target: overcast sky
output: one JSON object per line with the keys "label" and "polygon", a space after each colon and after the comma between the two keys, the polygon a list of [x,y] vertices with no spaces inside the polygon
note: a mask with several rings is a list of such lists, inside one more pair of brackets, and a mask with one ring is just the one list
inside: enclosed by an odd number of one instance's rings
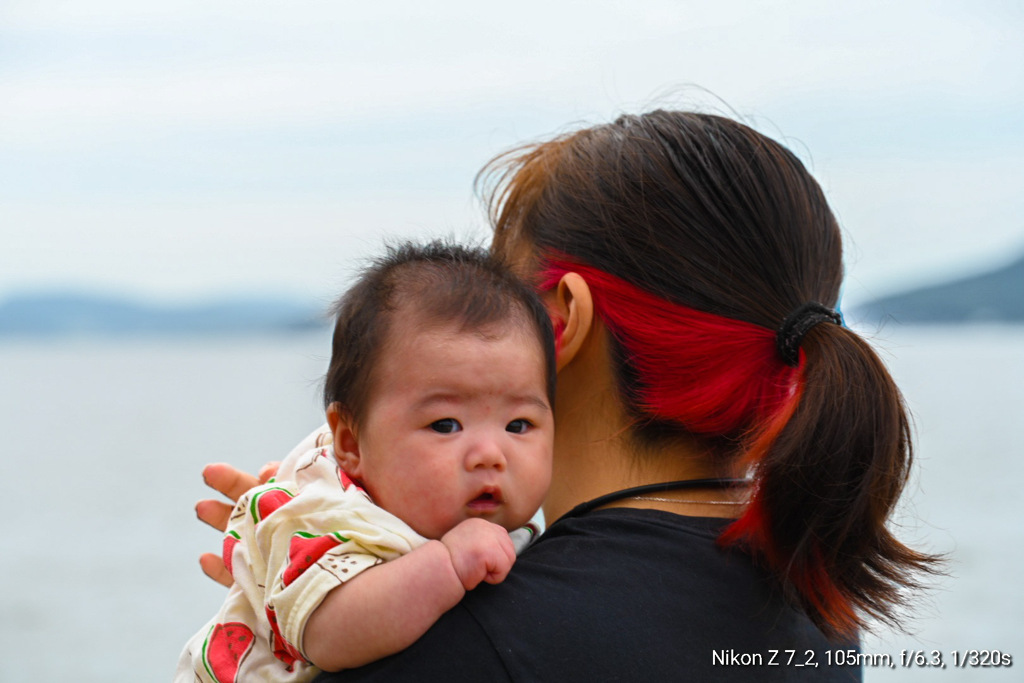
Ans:
{"label": "overcast sky", "polygon": [[383,236],[446,235],[486,239],[483,217],[472,191],[473,175],[490,157],[514,144],[654,106],[698,107],[734,114],[788,144],[813,168],[847,233],[848,302],[1008,261],[1024,251],[1024,3],[1015,0],[821,2],[817,0],[709,2],[688,1],[398,2],[205,0],[190,2],[0,0],[0,296],[34,288],[77,288],[178,301],[248,291],[330,299],[345,285],[358,258],[377,251]]}

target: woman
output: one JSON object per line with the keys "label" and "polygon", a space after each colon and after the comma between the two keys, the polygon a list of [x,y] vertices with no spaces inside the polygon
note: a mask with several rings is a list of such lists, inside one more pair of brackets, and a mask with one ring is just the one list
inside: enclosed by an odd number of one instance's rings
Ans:
{"label": "woman", "polygon": [[[834,312],[842,276],[840,232],[818,185],[790,151],[739,123],[711,115],[657,111],[580,131],[500,157],[483,172],[495,231],[492,249],[540,287],[559,333],[554,479],[543,509],[550,529],[520,557],[506,582],[473,591],[411,649],[365,668],[335,675],[346,680],[710,680],[757,679],[787,680],[811,666],[823,680],[860,679],[859,668],[837,665],[834,650],[850,648],[867,617],[896,622],[900,594],[934,559],[903,546],[884,526],[906,482],[911,459],[908,421],[899,391],[875,353]],[[218,469],[221,491],[252,482],[230,469]],[[215,523],[220,511],[205,501],[200,515]]]}

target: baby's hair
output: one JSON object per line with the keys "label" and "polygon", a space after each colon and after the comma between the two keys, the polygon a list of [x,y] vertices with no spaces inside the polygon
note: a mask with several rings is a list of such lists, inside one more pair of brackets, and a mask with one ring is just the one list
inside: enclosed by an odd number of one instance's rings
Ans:
{"label": "baby's hair", "polygon": [[477,332],[494,325],[512,325],[530,329],[540,340],[544,355],[547,398],[553,406],[555,377],[555,347],[551,321],[537,293],[513,274],[504,264],[485,250],[438,240],[423,244],[407,242],[386,248],[386,253],[368,266],[355,283],[329,310],[335,320],[331,359],[325,380],[324,406],[336,403],[358,423],[363,417],[370,395],[373,371],[387,342],[394,315],[413,315],[427,323],[456,323],[464,332]]}

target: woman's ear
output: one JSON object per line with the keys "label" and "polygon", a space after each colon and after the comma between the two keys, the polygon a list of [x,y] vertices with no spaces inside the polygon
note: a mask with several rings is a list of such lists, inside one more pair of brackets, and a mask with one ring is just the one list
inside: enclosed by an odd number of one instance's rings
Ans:
{"label": "woman's ear", "polygon": [[552,316],[556,322],[563,325],[556,356],[556,368],[559,372],[576,357],[592,330],[594,311],[594,303],[589,287],[583,277],[577,273],[571,272],[563,275],[554,291],[554,300],[552,304]]}
{"label": "woman's ear", "polygon": [[326,413],[327,421],[333,437],[333,444],[336,460],[347,475],[353,479],[360,479],[361,456],[358,443],[358,437],[355,424],[349,411],[345,410],[339,402],[333,402],[328,407]]}

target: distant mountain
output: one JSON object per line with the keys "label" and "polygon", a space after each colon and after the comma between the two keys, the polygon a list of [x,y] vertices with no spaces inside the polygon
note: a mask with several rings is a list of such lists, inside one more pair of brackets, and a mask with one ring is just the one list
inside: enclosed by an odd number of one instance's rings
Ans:
{"label": "distant mountain", "polygon": [[[321,328],[327,324],[317,306],[279,299],[238,298],[191,305],[172,306],[147,304],[125,298],[64,292],[15,295],[0,304],[0,338],[76,335],[126,335],[147,336],[287,333]],[[875,299],[848,312],[849,319],[874,322],[891,321],[908,324],[994,322],[1024,323],[1024,260],[1023,256],[1011,264],[990,272]]]}
{"label": "distant mountain", "polygon": [[858,307],[855,312],[858,318],[874,321],[890,321],[913,324],[932,323],[1007,322],[1024,324],[1024,256],[1002,268],[982,274],[932,286],[923,287],[902,293],[880,298]]}
{"label": "distant mountain", "polygon": [[0,304],[0,337],[26,336],[99,335],[205,335],[235,333],[284,333],[319,328],[326,323],[316,307],[283,300],[239,298],[192,305],[170,306],[152,305],[121,298],[73,293],[34,293],[11,297]]}

